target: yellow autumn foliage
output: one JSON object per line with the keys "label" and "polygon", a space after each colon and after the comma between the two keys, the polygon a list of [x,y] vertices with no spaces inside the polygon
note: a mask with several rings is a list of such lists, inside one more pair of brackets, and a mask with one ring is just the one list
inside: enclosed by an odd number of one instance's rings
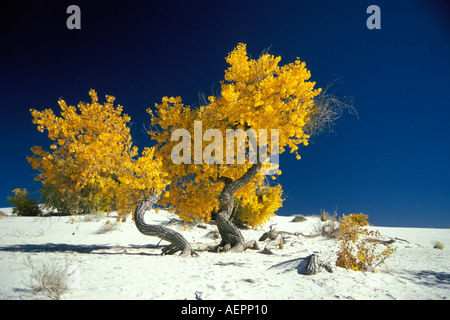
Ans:
{"label": "yellow autumn foliage", "polygon": [[336,262],[336,266],[357,271],[373,271],[376,267],[387,259],[394,251],[390,243],[378,241],[380,236],[380,232],[372,230],[370,231],[363,227],[368,226],[368,216],[361,213],[355,214],[344,215],[340,218],[338,239],[339,239],[339,246],[338,257]]}
{"label": "yellow autumn foliage", "polygon": [[[194,130],[196,121],[201,121],[202,130],[201,137],[209,129],[217,129],[225,140],[228,130],[254,130],[257,141],[261,141],[263,131],[267,132],[267,150],[272,150],[270,137],[272,128],[278,130],[278,154],[284,153],[287,148],[299,158],[298,150],[300,145],[308,145],[309,138],[307,125],[316,112],[314,99],[321,94],[321,88],[315,88],[315,82],[309,80],[311,75],[305,63],[298,59],[285,65],[280,64],[281,58],[265,53],[257,59],[250,59],[245,44],[239,44],[225,59],[229,66],[225,71],[219,96],[208,96],[202,106],[194,107],[183,104],[181,97],[165,97],[152,109],[147,110],[151,117],[152,130],[148,132],[157,145],[152,148],[146,148],[141,152],[133,145],[128,124],[131,118],[123,112],[123,106],[114,106],[114,97],[106,95],[106,102],[101,104],[94,89],[90,91],[91,103],[80,102],[77,106],[68,106],[64,100],[59,100],[60,116],[55,115],[51,108],[42,111],[30,110],[38,131],[47,133],[52,143],[47,149],[37,145],[31,149],[34,155],[27,158],[34,169],[40,171],[35,180],[41,181],[51,197],[57,198],[58,203],[74,212],[106,211],[117,210],[121,216],[129,212],[146,191],[152,189],[162,194],[160,204],[173,210],[185,221],[196,219],[210,221],[213,212],[217,212],[219,204],[218,198],[224,186],[224,179],[236,180],[243,176],[253,165],[246,153],[245,163],[227,163],[225,157],[237,158],[237,140],[225,142],[233,146],[234,154],[228,155],[223,152],[223,161],[209,164],[205,162],[174,164],[171,155],[179,141],[172,141],[172,135],[175,129],[186,129],[193,138],[196,134]],[[260,171],[253,179],[233,195],[242,208],[237,217],[254,228],[263,224],[282,206],[282,186],[264,184],[265,177]],[[212,142],[207,139],[200,139],[200,150],[204,150]],[[195,154],[193,145],[189,155],[192,160]],[[248,151],[250,144],[247,138],[244,148]],[[282,173],[276,167],[278,176]]]}
{"label": "yellow autumn foliage", "polygon": [[282,206],[282,189],[280,184],[273,187],[264,186],[257,190],[256,193],[241,199],[241,203],[239,203],[238,213],[235,217],[244,223],[254,228],[264,225],[271,217],[275,216],[275,212]]}
{"label": "yellow autumn foliage", "polygon": [[[219,179],[224,177],[236,180],[245,174],[252,165],[247,155],[245,164],[227,163],[224,151],[222,163],[206,164],[204,160],[199,164],[176,164],[171,161],[171,154],[178,141],[172,141],[171,136],[175,129],[186,129],[194,140],[194,121],[202,121],[202,134],[210,128],[219,130],[224,140],[227,135],[227,129],[241,130],[254,129],[258,141],[260,141],[260,129],[265,129],[269,134],[273,128],[279,130],[279,154],[283,153],[287,147],[298,155],[299,144],[307,145],[309,137],[305,132],[304,128],[314,107],[314,98],[320,94],[321,89],[315,89],[315,82],[309,81],[310,73],[304,62],[298,60],[285,65],[280,65],[281,58],[265,53],[257,59],[250,59],[245,44],[239,44],[226,58],[229,67],[226,69],[219,96],[210,96],[205,99],[205,103],[196,108],[183,104],[181,97],[163,97],[161,103],[155,105],[155,109],[148,109],[153,127],[158,129],[148,132],[158,144],[156,152],[158,158],[163,159],[163,168],[169,175],[170,184],[167,193],[162,199],[164,205],[171,207],[183,220],[190,221],[196,217],[208,222],[211,218],[211,213],[217,211],[219,204],[218,197],[224,185]],[[236,199],[242,199],[245,209],[239,217],[252,226],[258,226],[267,221],[282,204],[281,187],[262,187],[264,176],[259,173],[253,180],[234,194]],[[200,146],[203,151],[212,142],[202,140]],[[265,190],[263,201],[257,201],[260,190]],[[194,144],[190,155],[192,160],[194,155]],[[268,138],[268,150],[271,150],[269,135]],[[245,146],[248,151],[249,144],[248,139]]]}
{"label": "yellow autumn foliage", "polygon": [[111,96],[106,96],[106,102],[100,105],[96,92],[92,89],[89,93],[92,103],[79,102],[78,106],[68,106],[64,100],[59,99],[60,116],[55,115],[52,109],[48,109],[41,111],[30,109],[34,122],[40,132],[46,132],[52,143],[49,151],[45,150],[40,146],[36,146],[31,149],[34,155],[27,158],[33,168],[40,171],[35,180],[43,182],[45,192],[58,199],[51,199],[51,203],[58,203],[60,207],[66,209],[72,213],[89,212],[100,210],[107,211],[117,210],[121,215],[129,212],[143,193],[151,188],[160,191],[164,189],[166,184],[165,175],[160,169],[162,162],[154,157],[154,149],[145,148],[140,156],[137,147],[133,145],[128,124],[130,117],[123,113],[123,106],[113,106],[115,98]]}

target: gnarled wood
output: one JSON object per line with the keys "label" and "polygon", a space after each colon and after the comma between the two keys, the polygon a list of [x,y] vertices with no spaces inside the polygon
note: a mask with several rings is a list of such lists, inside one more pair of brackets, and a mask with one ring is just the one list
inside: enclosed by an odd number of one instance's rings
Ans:
{"label": "gnarled wood", "polygon": [[181,251],[180,256],[193,256],[197,257],[198,255],[192,248],[189,242],[179,233],[166,227],[159,225],[151,225],[144,222],[144,215],[146,211],[152,208],[159,199],[159,194],[153,193],[148,197],[140,202],[136,208],[134,216],[135,223],[137,228],[143,235],[154,236],[171,243],[170,245],[162,249],[162,255],[177,253],[175,252]]}
{"label": "gnarled wood", "polygon": [[279,232],[274,228],[272,227],[275,225],[271,225],[269,231],[264,233],[260,238],[258,241],[264,241],[269,240],[264,248],[260,253],[265,254],[273,254],[273,253],[270,249],[275,246],[278,246],[279,249],[283,249],[285,242],[286,244],[285,239],[282,233],[283,232]]}
{"label": "gnarled wood", "polygon": [[269,269],[275,268],[279,268],[283,266],[289,265],[291,268],[296,269],[299,274],[310,275],[314,275],[324,270],[329,272],[333,272],[331,266],[327,263],[325,263],[319,259],[318,255],[313,253],[309,256],[290,260],[279,263],[270,267]]}
{"label": "gnarled wood", "polygon": [[218,252],[241,252],[248,248],[259,249],[256,241],[245,242],[245,240],[240,231],[230,220],[234,207],[234,193],[251,181],[256,176],[262,165],[260,162],[252,165],[249,169],[243,176],[236,180],[226,177],[220,177],[216,182],[223,182],[224,186],[218,198],[221,207],[220,208],[216,216],[216,224],[222,239],[220,244],[214,250]]}
{"label": "gnarled wood", "polygon": [[215,250],[217,251],[232,252],[240,252],[244,250],[244,238],[242,234],[238,228],[230,221],[227,218],[228,214],[225,208],[218,211],[216,218],[216,224],[221,237],[222,238],[221,242]]}

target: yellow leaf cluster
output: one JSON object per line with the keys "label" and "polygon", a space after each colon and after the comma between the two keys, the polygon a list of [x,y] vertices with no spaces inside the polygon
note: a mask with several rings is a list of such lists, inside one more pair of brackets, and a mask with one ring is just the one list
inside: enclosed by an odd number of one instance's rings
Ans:
{"label": "yellow leaf cluster", "polygon": [[226,61],[231,65],[225,72],[225,79],[222,83],[222,97],[217,100],[217,104],[224,106],[218,109],[217,117],[226,119],[231,123],[236,123],[242,125],[246,124],[254,128],[275,128],[280,130],[280,153],[284,152],[284,148],[288,146],[292,152],[297,150],[299,144],[307,145],[309,137],[303,130],[314,104],[314,98],[320,93],[321,89],[314,89],[315,82],[308,81],[311,75],[305,64],[298,59],[295,62],[280,66],[281,57],[275,57],[267,53],[260,56],[257,60],[249,59],[245,44],[240,44],[227,56]]}
{"label": "yellow leaf cluster", "polygon": [[236,217],[237,218],[244,223],[254,228],[259,227],[263,225],[270,220],[271,217],[275,216],[275,212],[282,206],[283,199],[282,198],[282,189],[280,184],[273,187],[265,186],[258,189],[256,193],[241,199]]}
{"label": "yellow leaf cluster", "polygon": [[163,190],[165,186],[165,175],[160,171],[161,161],[154,158],[154,149],[145,149],[139,158],[138,148],[133,145],[128,124],[130,117],[123,113],[123,106],[113,106],[114,97],[106,95],[106,102],[100,105],[96,92],[92,89],[89,93],[92,103],[79,102],[78,106],[68,106],[64,100],[59,100],[60,116],[55,115],[52,109],[40,111],[32,109],[33,123],[37,125],[38,131],[47,133],[52,142],[49,152],[37,145],[31,149],[34,155],[27,158],[33,168],[40,171],[35,180],[40,181],[48,188],[56,189],[60,202],[72,203],[74,213],[78,212],[81,206],[85,211],[102,210],[108,211],[116,210],[122,213],[126,213],[143,192],[150,189]]}

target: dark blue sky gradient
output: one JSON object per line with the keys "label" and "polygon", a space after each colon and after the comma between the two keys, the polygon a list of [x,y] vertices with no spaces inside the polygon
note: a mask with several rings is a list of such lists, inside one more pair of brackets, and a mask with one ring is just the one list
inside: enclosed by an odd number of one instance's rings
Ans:
{"label": "dark blue sky gradient", "polygon": [[[88,90],[96,89],[102,102],[106,94],[115,96],[117,101],[132,118],[132,136],[140,148],[151,144],[143,127],[150,122],[145,110],[161,100],[162,96],[181,96],[186,104],[199,105],[198,93],[216,94],[227,66],[224,57],[240,42],[245,42],[251,56],[256,57],[269,46],[271,54],[282,56],[282,63],[290,63],[298,56],[305,62],[318,86],[324,87],[331,80],[338,78],[343,80],[335,94],[352,97],[360,119],[347,114],[338,121],[334,134],[319,136],[309,146],[301,148],[301,161],[288,153],[280,157],[281,175],[279,179],[285,191],[286,201],[278,214],[318,214],[321,209],[343,213],[362,212],[369,215],[370,222],[376,225],[438,227],[450,228],[450,101],[450,6],[446,0],[402,1],[366,0],[344,1],[309,0],[305,1],[99,1],[18,1],[3,7],[0,18],[0,151],[0,207],[8,206],[6,198],[15,187],[25,187],[38,198],[40,185],[32,180],[36,174],[25,159],[33,145],[49,146],[48,138],[37,131],[31,120],[29,109],[57,108],[57,101],[61,96],[71,105],[90,100]],[[67,30],[66,25],[66,7],[75,3],[81,7],[81,30]],[[374,3],[381,8],[381,30],[366,29],[366,8]]]}

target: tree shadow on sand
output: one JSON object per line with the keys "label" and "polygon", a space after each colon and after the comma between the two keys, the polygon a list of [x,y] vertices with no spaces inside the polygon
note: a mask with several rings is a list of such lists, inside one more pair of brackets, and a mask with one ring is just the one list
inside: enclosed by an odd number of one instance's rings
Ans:
{"label": "tree shadow on sand", "polygon": [[431,270],[422,270],[418,271],[411,271],[406,274],[402,275],[402,277],[415,282],[415,283],[433,287],[437,286],[441,286],[445,287],[450,288],[450,273],[444,272],[439,272]]}
{"label": "tree shadow on sand", "polygon": [[109,245],[83,245],[59,243],[48,243],[44,244],[22,244],[0,247],[0,251],[7,252],[39,253],[64,252],[68,253],[73,252],[88,254],[127,254],[150,255],[161,255],[159,254],[146,251],[141,249],[160,249],[164,246],[148,244],[148,245],[113,246]]}

